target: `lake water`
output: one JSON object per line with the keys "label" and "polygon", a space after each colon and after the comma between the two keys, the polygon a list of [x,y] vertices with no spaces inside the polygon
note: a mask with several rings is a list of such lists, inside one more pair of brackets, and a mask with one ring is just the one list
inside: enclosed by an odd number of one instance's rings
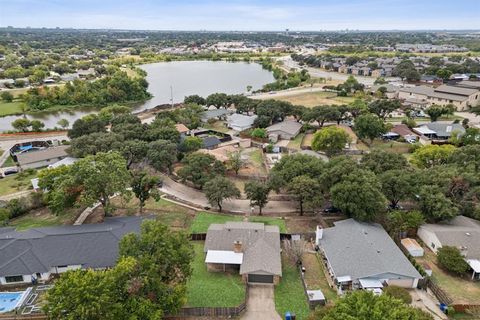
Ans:
{"label": "lake water", "polygon": [[[247,86],[252,86],[253,90],[259,89],[264,85],[274,81],[272,73],[264,69],[256,63],[213,61],[180,61],[176,62],[165,62],[142,65],[141,68],[147,72],[148,90],[154,97],[135,108],[136,113],[163,104],[171,103],[172,95],[174,103],[182,102],[185,96],[196,94],[205,97],[212,93],[221,92],[228,94],[239,94],[247,91]],[[67,119],[71,124],[76,120],[88,114],[95,113],[94,109],[77,110],[29,115],[28,119],[38,119],[45,123],[47,128],[52,128],[56,126],[58,121],[63,118]],[[12,130],[10,123],[21,116],[0,117],[0,131]]]}

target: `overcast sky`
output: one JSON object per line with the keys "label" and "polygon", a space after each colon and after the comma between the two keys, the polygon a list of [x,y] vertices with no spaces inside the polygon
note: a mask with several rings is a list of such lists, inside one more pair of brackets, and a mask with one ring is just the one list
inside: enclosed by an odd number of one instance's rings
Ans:
{"label": "overcast sky", "polygon": [[138,0],[0,0],[0,27],[12,26],[19,27],[107,28],[116,29],[185,30],[283,30],[287,28],[294,30],[338,30],[342,29],[385,30],[400,29],[404,30],[421,29],[480,29],[480,0],[300,0],[246,0],[242,1],[214,0],[174,0],[168,1]]}

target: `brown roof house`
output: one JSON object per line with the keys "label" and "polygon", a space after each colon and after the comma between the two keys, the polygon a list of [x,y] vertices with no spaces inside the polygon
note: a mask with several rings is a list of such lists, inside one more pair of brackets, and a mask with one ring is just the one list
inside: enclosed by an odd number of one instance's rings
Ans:
{"label": "brown roof house", "polygon": [[209,271],[216,272],[239,272],[242,276],[243,281],[250,284],[260,283],[265,284],[278,284],[282,275],[282,271],[280,251],[280,235],[278,226],[269,226],[262,223],[240,222],[228,222],[224,224],[211,224],[207,233],[204,251],[206,255],[205,262]]}

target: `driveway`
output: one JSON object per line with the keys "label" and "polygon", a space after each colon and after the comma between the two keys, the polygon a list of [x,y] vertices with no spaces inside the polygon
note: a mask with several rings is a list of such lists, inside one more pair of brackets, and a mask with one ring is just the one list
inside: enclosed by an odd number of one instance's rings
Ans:
{"label": "driveway", "polygon": [[423,310],[432,315],[435,320],[445,320],[449,318],[440,310],[438,306],[439,304],[435,297],[428,293],[422,290],[415,289],[410,291],[412,298],[412,306],[419,308]]}
{"label": "driveway", "polygon": [[274,285],[249,285],[249,294],[247,304],[246,312],[241,318],[241,320],[280,320],[282,319],[278,314],[275,309],[274,296]]}

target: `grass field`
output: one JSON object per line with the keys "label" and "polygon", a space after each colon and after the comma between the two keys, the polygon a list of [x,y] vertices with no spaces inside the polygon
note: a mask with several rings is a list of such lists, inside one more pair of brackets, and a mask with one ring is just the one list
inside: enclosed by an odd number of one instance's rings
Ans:
{"label": "grass field", "polygon": [[232,274],[217,272],[208,272],[204,261],[205,257],[203,250],[204,242],[193,242],[195,254],[194,260],[192,264],[193,271],[192,275],[187,284],[187,306],[194,307],[231,307],[240,305],[245,300],[245,284],[242,283],[240,274]]}
{"label": "grass field", "polygon": [[354,97],[338,97],[336,93],[326,92],[310,92],[308,93],[303,93],[296,95],[286,96],[274,98],[276,100],[287,101],[295,105],[302,105],[309,108],[320,105],[337,105],[348,104],[354,101]]}
{"label": "grass field", "polygon": [[[195,217],[190,228],[190,233],[203,233],[207,232],[209,226],[213,223],[222,224],[231,221],[243,221],[243,216],[223,214],[218,214],[203,212],[199,212]],[[266,217],[262,216],[251,216],[249,219],[250,222],[261,222],[267,225],[277,225],[282,233],[286,232],[286,228],[285,221],[279,218]]]}
{"label": "grass field", "polygon": [[370,146],[370,149],[378,149],[395,153],[401,154],[405,154],[410,152],[410,144],[393,141],[388,141],[380,140],[376,139]]}
{"label": "grass field", "polygon": [[305,277],[305,281],[309,290],[313,290],[320,289],[325,296],[328,302],[334,302],[338,297],[336,291],[330,287],[325,274],[323,265],[319,261],[316,254],[312,253],[305,253],[302,259],[303,264],[306,268]]}
{"label": "grass field", "polygon": [[32,188],[31,182],[30,180],[36,177],[36,172],[27,174],[17,174],[6,177],[0,180],[0,195],[6,195],[17,192],[27,190]]}
{"label": "grass field", "polygon": [[0,117],[2,116],[13,115],[22,114],[22,107],[24,104],[24,102],[16,100],[12,102],[8,102],[0,101]]}
{"label": "grass field", "polygon": [[283,317],[287,311],[295,313],[298,320],[306,320],[310,312],[306,297],[304,292],[302,283],[301,282],[299,270],[285,259],[282,259],[282,277],[280,283],[275,288],[275,306],[278,313]]}
{"label": "grass field", "polygon": [[10,220],[8,226],[14,227],[18,230],[24,230],[37,227],[47,227],[67,224],[71,224],[80,210],[76,208],[69,209],[65,212],[63,214],[57,215],[52,214],[48,208],[43,208],[38,210],[35,210],[27,214],[17,218]]}
{"label": "grass field", "polygon": [[302,133],[298,135],[295,138],[289,142],[287,146],[288,148],[297,149],[301,149],[302,142],[306,134]]}
{"label": "grass field", "polygon": [[446,272],[437,265],[437,259],[435,254],[428,249],[426,249],[424,258],[417,258],[417,262],[426,262],[432,267],[432,276],[439,286],[448,293],[455,303],[459,303],[474,304],[480,302],[480,282],[474,282],[469,279],[456,276],[454,276]]}

